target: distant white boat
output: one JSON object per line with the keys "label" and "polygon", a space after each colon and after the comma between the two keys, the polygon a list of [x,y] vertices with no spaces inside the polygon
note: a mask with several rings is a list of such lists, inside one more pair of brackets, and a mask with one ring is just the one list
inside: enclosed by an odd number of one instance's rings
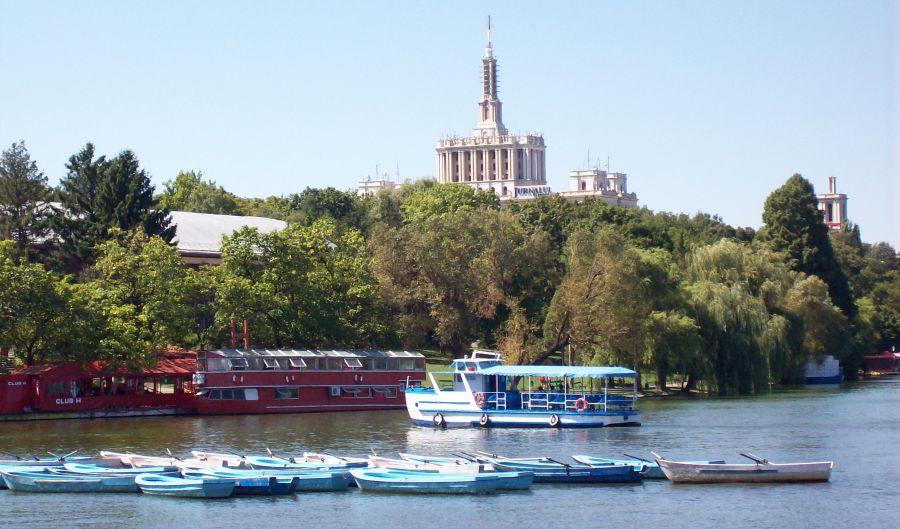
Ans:
{"label": "distant white boat", "polygon": [[653,453],[660,467],[670,481],[677,483],[730,483],[753,482],[757,483],[780,482],[802,482],[829,481],[834,462],[810,462],[777,464],[750,454],[740,454],[754,461],[752,464],[739,464],[680,462],[668,460],[657,454]]}
{"label": "distant white boat", "polygon": [[821,362],[818,362],[814,359],[810,359],[807,363],[805,369],[805,384],[840,384],[843,380],[843,374],[838,360],[829,354],[823,358]]}

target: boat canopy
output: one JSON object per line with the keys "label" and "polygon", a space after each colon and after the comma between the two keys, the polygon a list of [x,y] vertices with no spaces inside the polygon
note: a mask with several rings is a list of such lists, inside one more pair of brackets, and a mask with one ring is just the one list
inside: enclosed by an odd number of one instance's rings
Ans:
{"label": "boat canopy", "polygon": [[583,377],[592,378],[635,377],[636,372],[623,367],[609,366],[548,366],[544,365],[538,366],[517,365],[505,366],[501,365],[481,369],[478,374],[487,375],[510,376],[534,376],[557,377],[570,377],[574,378]]}

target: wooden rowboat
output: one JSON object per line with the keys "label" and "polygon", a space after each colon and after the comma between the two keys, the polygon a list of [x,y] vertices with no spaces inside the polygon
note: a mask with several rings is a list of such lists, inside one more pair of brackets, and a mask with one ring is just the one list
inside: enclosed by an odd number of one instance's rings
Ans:
{"label": "wooden rowboat", "polygon": [[668,460],[657,454],[653,453],[659,465],[669,480],[675,483],[744,483],[803,482],[828,481],[833,467],[833,461],[792,463],[774,463],[750,454],[740,454],[754,462],[750,464],[737,464],[682,462]]}

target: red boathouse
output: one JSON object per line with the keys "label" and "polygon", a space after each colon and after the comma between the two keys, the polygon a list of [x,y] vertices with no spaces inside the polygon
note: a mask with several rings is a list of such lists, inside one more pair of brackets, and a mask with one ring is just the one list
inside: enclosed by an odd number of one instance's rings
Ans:
{"label": "red boathouse", "polygon": [[114,367],[103,361],[95,361],[84,365],[74,362],[64,362],[19,368],[7,375],[0,375],[0,414],[22,414],[35,412],[56,417],[101,417],[180,414],[194,412],[194,391],[191,384],[197,355],[191,352],[173,353],[167,353],[153,366],[134,372],[121,367]]}

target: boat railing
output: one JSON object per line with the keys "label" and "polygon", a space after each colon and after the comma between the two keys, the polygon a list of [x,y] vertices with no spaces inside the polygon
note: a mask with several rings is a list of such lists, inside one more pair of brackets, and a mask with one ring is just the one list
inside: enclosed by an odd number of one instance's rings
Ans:
{"label": "boat railing", "polygon": [[534,391],[522,393],[522,408],[527,409],[551,410],[555,409],[567,411],[584,411],[591,410],[598,411],[621,410],[629,410],[634,408],[634,399],[628,395],[593,393],[570,393]]}

